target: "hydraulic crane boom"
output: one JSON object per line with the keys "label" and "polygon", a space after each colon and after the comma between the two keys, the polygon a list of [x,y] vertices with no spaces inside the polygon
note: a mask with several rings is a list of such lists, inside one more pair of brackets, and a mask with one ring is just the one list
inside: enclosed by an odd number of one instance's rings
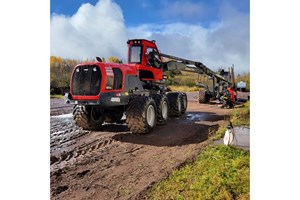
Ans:
{"label": "hydraulic crane boom", "polygon": [[[180,64],[183,64],[188,68],[193,70],[190,72],[193,72],[201,74],[205,74],[211,77],[215,77],[216,79],[221,80],[227,83],[230,83],[230,80],[228,80],[223,77],[210,69],[203,64],[204,63],[189,60],[166,54],[158,52],[155,52],[153,53],[161,57],[172,59],[172,62],[174,62],[174,60]],[[181,70],[183,70],[182,68],[181,66]],[[192,65],[194,66],[191,66]]]}
{"label": "hydraulic crane boom", "polygon": [[185,71],[196,73],[209,76],[212,80],[212,86],[210,89],[208,83],[198,82],[197,86],[206,88],[204,89],[206,90],[199,90],[199,103],[208,103],[210,98],[216,99],[219,99],[220,97],[224,92],[224,84],[227,85],[233,84],[234,86],[234,76],[233,67],[229,68],[228,72],[223,71],[222,73],[218,73],[205,66],[203,63],[189,60],[166,54],[158,52],[153,52],[155,55],[160,57],[161,58],[166,58],[170,59],[170,61],[164,62],[163,61],[161,65],[164,71],[176,70]]}

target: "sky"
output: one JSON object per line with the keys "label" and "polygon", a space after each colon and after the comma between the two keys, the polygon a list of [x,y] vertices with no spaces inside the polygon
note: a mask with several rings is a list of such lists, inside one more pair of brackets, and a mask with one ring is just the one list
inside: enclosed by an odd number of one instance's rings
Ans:
{"label": "sky", "polygon": [[154,0],[150,1],[144,0],[63,0],[50,0],[50,54],[56,56],[73,59],[90,59],[98,56],[107,58],[111,56],[115,56],[127,62],[127,47],[126,43],[127,39],[140,38],[155,40],[160,52],[188,59],[202,62],[208,67],[214,70],[221,68],[225,68],[234,65],[236,73],[250,72],[250,9],[249,0],[189,0],[185,1],[181,0]]}

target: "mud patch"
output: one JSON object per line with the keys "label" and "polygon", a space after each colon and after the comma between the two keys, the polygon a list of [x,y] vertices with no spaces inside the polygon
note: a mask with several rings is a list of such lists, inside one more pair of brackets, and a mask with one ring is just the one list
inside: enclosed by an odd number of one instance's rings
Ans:
{"label": "mud patch", "polygon": [[86,170],[84,171],[83,171],[77,174],[77,177],[81,178],[85,176],[86,174],[90,172],[90,170]]}
{"label": "mud patch", "polygon": [[57,195],[67,190],[68,190],[68,186],[60,186],[56,188],[53,192],[54,195]]}
{"label": "mud patch", "polygon": [[74,200],[89,199],[93,200],[106,199],[144,199],[140,193],[150,188],[152,184],[166,177],[175,169],[180,167],[196,156],[199,151],[206,145],[208,136],[212,130],[216,129],[224,120],[229,114],[231,110],[220,109],[214,105],[202,105],[197,102],[189,102],[188,103],[187,113],[177,118],[169,118],[167,125],[157,126],[150,134],[140,135],[132,134],[128,129],[127,124],[104,124],[101,131],[85,131],[76,126],[70,115],[63,115],[59,117],[50,117],[50,162],[51,196],[51,200],[69,199]]}
{"label": "mud patch", "polygon": [[56,162],[59,161],[59,160],[60,159],[55,156],[50,156],[50,163],[51,165]]}

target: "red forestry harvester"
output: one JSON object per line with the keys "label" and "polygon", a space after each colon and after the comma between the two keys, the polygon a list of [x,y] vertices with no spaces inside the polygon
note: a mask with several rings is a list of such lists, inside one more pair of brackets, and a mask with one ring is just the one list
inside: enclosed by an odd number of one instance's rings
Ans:
{"label": "red forestry harvester", "polygon": [[[143,39],[128,40],[128,64],[104,63],[97,57],[98,62],[88,62],[75,66],[71,76],[70,87],[70,93],[65,93],[65,102],[69,104],[74,104],[73,115],[76,124],[84,129],[91,130],[98,130],[104,122],[113,123],[119,123],[125,112],[127,125],[132,133],[146,133],[152,130],[158,124],[166,124],[169,116],[173,116],[177,117],[185,113],[187,108],[187,95],[183,92],[166,92],[165,84],[167,76],[163,73],[170,70],[185,70],[188,68],[197,73],[207,74],[222,81],[229,82],[221,76],[216,74],[199,62],[195,62],[160,53],[154,41],[150,41]],[[162,62],[162,57],[166,57],[173,60],[166,62]]]}

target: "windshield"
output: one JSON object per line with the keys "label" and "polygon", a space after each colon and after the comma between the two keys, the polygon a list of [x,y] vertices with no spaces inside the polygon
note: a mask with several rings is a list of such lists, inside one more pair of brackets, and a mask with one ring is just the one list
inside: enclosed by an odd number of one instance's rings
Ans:
{"label": "windshield", "polygon": [[141,46],[131,46],[130,49],[129,63],[141,63]]}

